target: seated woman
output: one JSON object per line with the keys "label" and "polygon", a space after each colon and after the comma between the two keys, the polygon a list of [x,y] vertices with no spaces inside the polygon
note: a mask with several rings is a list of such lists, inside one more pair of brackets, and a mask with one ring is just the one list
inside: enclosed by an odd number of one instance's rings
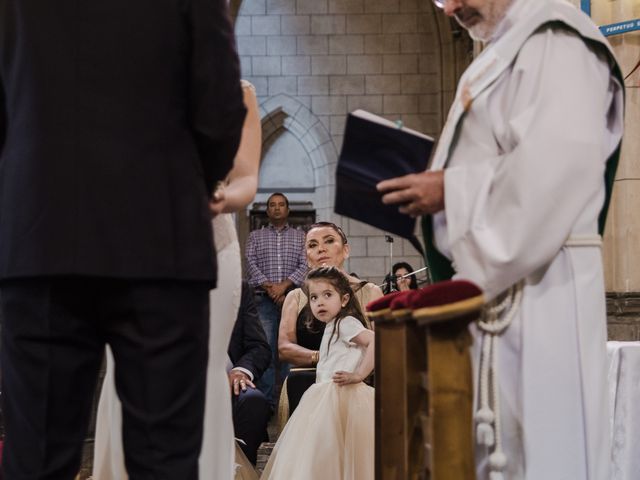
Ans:
{"label": "seated woman", "polygon": [[[314,319],[309,312],[306,296],[299,287],[287,295],[283,305],[278,338],[278,350],[281,361],[288,362],[294,367],[283,386],[279,412],[281,428],[296,407],[304,391],[315,382],[315,367],[319,359],[319,349],[324,331],[324,324]],[[382,291],[377,285],[349,275],[344,270],[344,262],[348,258],[350,249],[346,236],[340,227],[330,222],[319,222],[310,226],[305,240],[307,260],[309,267],[334,266],[342,270],[349,280],[356,297],[363,310],[367,303],[382,296]]]}
{"label": "seated woman", "polygon": [[385,283],[383,289],[385,294],[395,291],[402,291],[416,289],[418,288],[418,284],[416,275],[406,276],[408,274],[414,271],[412,266],[406,262],[398,262],[393,265],[391,276],[387,275],[385,278]]}

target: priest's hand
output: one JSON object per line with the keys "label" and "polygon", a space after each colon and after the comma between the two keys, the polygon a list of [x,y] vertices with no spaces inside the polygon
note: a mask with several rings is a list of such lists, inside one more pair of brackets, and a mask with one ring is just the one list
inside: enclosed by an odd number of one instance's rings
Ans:
{"label": "priest's hand", "polygon": [[438,171],[427,171],[415,174],[411,174],[382,181],[376,185],[378,191],[384,194],[382,200],[384,204],[400,204],[399,212],[415,217],[422,215],[436,213],[444,209],[444,170]]}

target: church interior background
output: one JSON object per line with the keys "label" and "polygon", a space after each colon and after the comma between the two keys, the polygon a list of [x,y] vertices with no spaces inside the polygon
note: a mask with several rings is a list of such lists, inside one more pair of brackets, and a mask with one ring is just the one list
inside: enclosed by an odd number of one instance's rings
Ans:
{"label": "church interior background", "polygon": [[[361,108],[393,120],[437,138],[454,96],[457,79],[480,49],[457,24],[435,8],[430,0],[230,0],[243,76],[256,86],[262,122],[263,148],[258,195],[252,205],[236,219],[242,246],[250,230],[265,221],[265,202],[270,193],[281,191],[289,197],[296,222],[333,221],[344,229],[351,245],[351,256],[346,266],[347,270],[380,284],[391,265],[385,232],[333,213],[335,167],[342,142],[342,133],[348,112]],[[609,338],[615,340],[640,340],[640,267],[640,193],[640,68],[636,68],[640,58],[640,31],[609,37],[626,78],[626,130],[604,242]],[[589,4],[594,23],[604,25],[640,18],[640,0],[567,0],[579,7]],[[424,266],[423,259],[406,240],[395,238],[393,250],[394,261],[405,260],[417,269]],[[86,478],[90,470],[93,431],[89,430],[80,478]]]}
{"label": "church interior background", "polygon": [[[263,129],[263,153],[258,194],[253,208],[237,218],[242,243],[251,227],[251,218],[264,213],[264,200],[274,191],[282,191],[290,198],[296,218],[332,221],[344,228],[351,245],[351,256],[346,266],[347,270],[380,284],[394,260],[406,260],[416,269],[424,266],[423,259],[406,240],[395,238],[391,261],[389,244],[385,240],[385,232],[333,213],[335,167],[342,142],[342,134],[348,112],[361,108],[437,138],[454,95],[457,79],[480,49],[457,24],[426,0],[231,0],[243,77],[252,82],[257,90]],[[640,32],[636,31],[609,37],[626,78],[626,130],[604,242],[603,254],[605,263],[609,335],[614,340],[640,340],[640,268],[633,268],[640,264],[640,170],[640,71],[632,72],[640,57]],[[581,8],[588,4],[592,18],[598,26],[640,18],[640,2],[636,0],[567,0]]]}

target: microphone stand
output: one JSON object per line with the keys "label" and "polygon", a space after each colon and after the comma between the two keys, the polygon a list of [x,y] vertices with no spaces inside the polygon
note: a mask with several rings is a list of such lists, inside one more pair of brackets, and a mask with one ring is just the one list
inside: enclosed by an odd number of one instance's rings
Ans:
{"label": "microphone stand", "polygon": [[[418,283],[423,283],[427,282],[428,285],[432,283],[431,277],[429,271],[429,267],[425,266],[425,267],[415,270],[400,277],[397,279],[404,279],[416,275],[421,272],[426,271],[427,275],[427,279]],[[382,288],[390,283],[393,276],[391,272],[389,275],[389,279],[384,282],[378,286]]]}
{"label": "microphone stand", "polygon": [[386,285],[386,292],[389,293],[396,290],[393,287],[393,272],[392,274],[393,266],[393,245],[394,241],[393,236],[385,235],[385,242],[389,243],[389,267],[390,269],[387,275],[387,279],[383,283],[383,285]]}

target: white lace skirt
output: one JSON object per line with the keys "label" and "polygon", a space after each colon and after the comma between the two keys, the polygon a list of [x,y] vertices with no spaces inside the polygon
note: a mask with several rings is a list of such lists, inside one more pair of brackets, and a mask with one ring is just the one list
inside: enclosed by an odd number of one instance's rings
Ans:
{"label": "white lace skirt", "polygon": [[332,382],[313,384],[304,394],[298,406],[286,425],[273,450],[260,480],[370,480],[374,478],[374,389],[362,383],[343,386],[339,386]]}
{"label": "white lace skirt", "polygon": [[[241,269],[239,245],[236,237],[231,215],[221,215],[215,218],[225,218],[226,223],[224,227],[215,222],[214,227],[217,245],[226,244],[218,253],[218,288],[210,292],[210,328],[209,351],[203,443],[199,463],[199,480],[231,480],[234,476],[234,464],[235,452],[231,397],[226,368],[228,357],[227,353],[229,342],[239,307],[241,295]],[[228,240],[230,233],[234,238]],[[224,228],[224,234],[219,233]]]}

